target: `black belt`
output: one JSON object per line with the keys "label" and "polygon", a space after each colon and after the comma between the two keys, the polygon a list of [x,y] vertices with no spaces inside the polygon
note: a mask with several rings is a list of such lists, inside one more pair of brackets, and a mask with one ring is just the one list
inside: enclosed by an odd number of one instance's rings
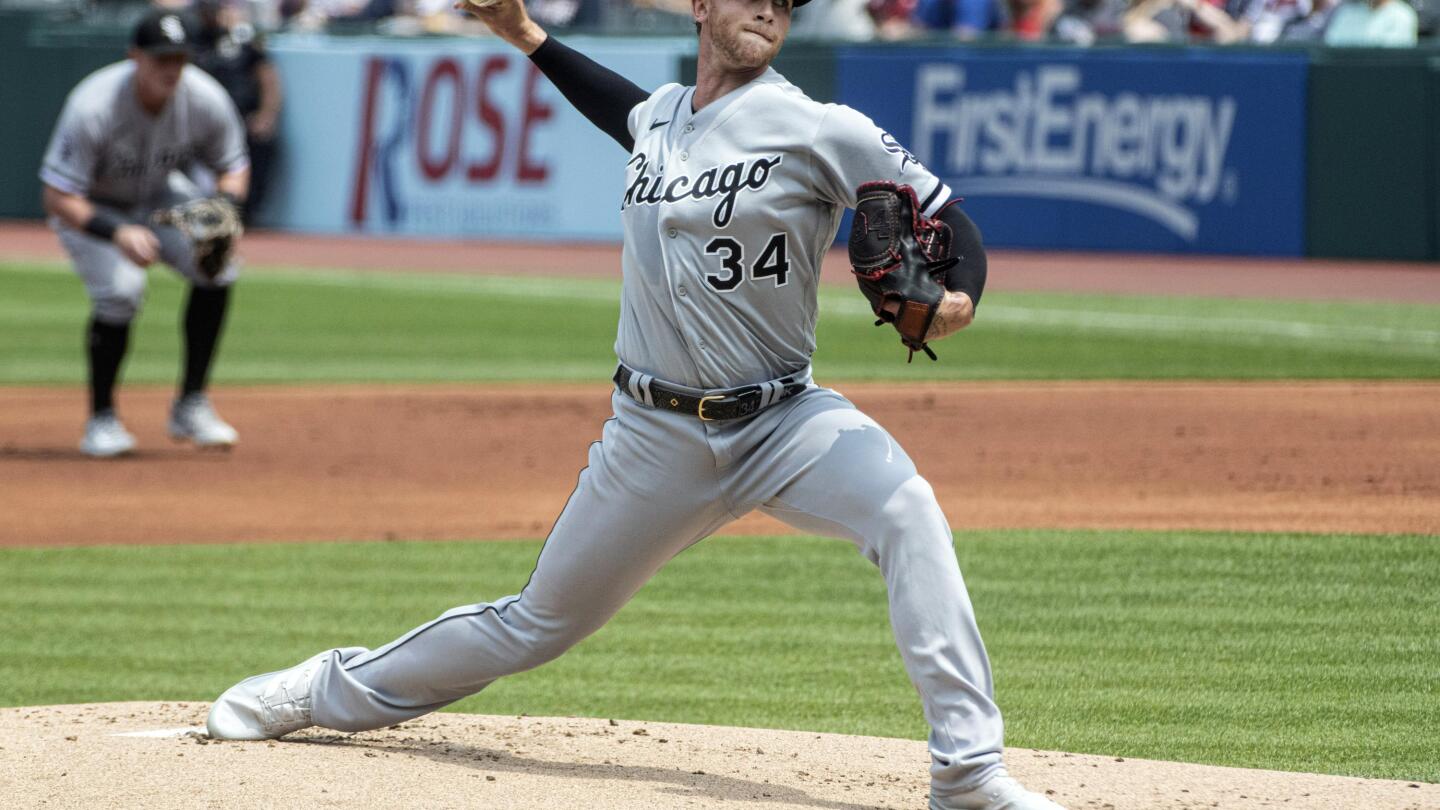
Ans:
{"label": "black belt", "polygon": [[[621,363],[612,379],[621,392],[643,404],[696,417],[703,421],[723,421],[748,417],[807,388],[805,383],[797,382],[794,377],[786,377],[765,383],[696,393],[678,390],[651,376],[635,372]],[[631,386],[632,380],[635,384],[633,391]]]}

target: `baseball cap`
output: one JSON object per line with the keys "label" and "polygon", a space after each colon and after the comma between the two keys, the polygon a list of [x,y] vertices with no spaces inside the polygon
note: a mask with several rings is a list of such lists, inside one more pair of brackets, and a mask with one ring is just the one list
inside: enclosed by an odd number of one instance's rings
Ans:
{"label": "baseball cap", "polygon": [[181,15],[173,11],[158,9],[147,13],[135,27],[132,37],[132,46],[151,55],[188,54],[192,49],[192,35],[187,24]]}

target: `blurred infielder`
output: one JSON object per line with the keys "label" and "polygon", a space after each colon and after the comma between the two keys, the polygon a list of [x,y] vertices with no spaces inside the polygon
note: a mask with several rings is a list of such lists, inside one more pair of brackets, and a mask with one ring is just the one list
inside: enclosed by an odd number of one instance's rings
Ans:
{"label": "blurred infielder", "polygon": [[[107,458],[131,452],[136,442],[117,417],[113,393],[128,345],[130,325],[143,304],[147,266],[158,260],[167,264],[193,284],[184,315],[185,358],[179,388],[167,426],[172,437],[204,447],[229,447],[237,441],[236,431],[217,416],[204,392],[238,266],[229,257],[241,230],[235,204],[247,194],[249,174],[244,127],[231,100],[213,79],[188,63],[190,34],[177,14],[154,10],[134,28],[129,58],[91,74],[72,89],[57,123],[41,168],[45,209],[93,304],[87,332],[91,413],[79,448],[88,455]],[[183,173],[197,162],[215,172],[218,196],[208,197]]]}
{"label": "blurred infielder", "polygon": [[[838,394],[811,382],[820,263],[846,206],[858,206],[850,253],[883,319],[893,321],[912,350],[967,325],[984,285],[985,259],[976,228],[950,199],[950,190],[864,115],[844,106],[817,104],[769,67],[790,27],[790,0],[692,0],[700,35],[697,86],[667,85],[649,94],[544,34],[516,0],[500,0],[473,13],[532,59],[579,110],[631,152],[621,204],[625,236],[613,414],[521,593],[492,602],[459,607],[375,650],[356,647],[327,650],[292,668],[244,680],[217,699],[207,721],[212,737],[230,739],[272,739],[311,725],[354,731],[388,726],[439,709],[508,675],[546,663],[603,625],[669,558],[756,508],[805,531],[848,538],[880,569],[888,586],[891,622],[907,671],[921,696],[931,731],[932,808],[1057,808],[1005,775],[1001,725],[987,657],[952,547],[953,537],[930,486],[887,432]],[[930,280],[935,307],[895,297],[877,280],[898,254],[917,252],[916,233],[924,249],[919,271],[943,275],[948,290]],[[907,335],[912,311],[925,328]]]}

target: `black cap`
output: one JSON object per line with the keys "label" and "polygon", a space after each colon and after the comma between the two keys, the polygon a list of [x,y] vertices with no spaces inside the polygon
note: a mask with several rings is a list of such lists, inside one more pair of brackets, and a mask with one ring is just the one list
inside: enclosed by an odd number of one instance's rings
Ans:
{"label": "black cap", "polygon": [[159,9],[148,12],[135,27],[132,37],[132,46],[151,55],[189,54],[192,49],[192,35],[188,25],[182,15],[173,11]]}

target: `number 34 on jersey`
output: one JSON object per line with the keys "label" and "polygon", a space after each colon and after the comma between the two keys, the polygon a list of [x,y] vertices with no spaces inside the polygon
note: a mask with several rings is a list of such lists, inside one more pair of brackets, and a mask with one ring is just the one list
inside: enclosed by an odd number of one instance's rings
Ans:
{"label": "number 34 on jersey", "polygon": [[719,236],[711,239],[704,248],[705,254],[718,257],[718,267],[712,268],[707,267],[704,273],[705,282],[712,288],[720,292],[732,291],[745,282],[758,283],[768,280],[776,287],[785,286],[788,282],[790,267],[788,257],[787,237],[785,233],[776,233],[768,239],[763,249],[753,259],[745,254],[743,245],[731,236]]}

